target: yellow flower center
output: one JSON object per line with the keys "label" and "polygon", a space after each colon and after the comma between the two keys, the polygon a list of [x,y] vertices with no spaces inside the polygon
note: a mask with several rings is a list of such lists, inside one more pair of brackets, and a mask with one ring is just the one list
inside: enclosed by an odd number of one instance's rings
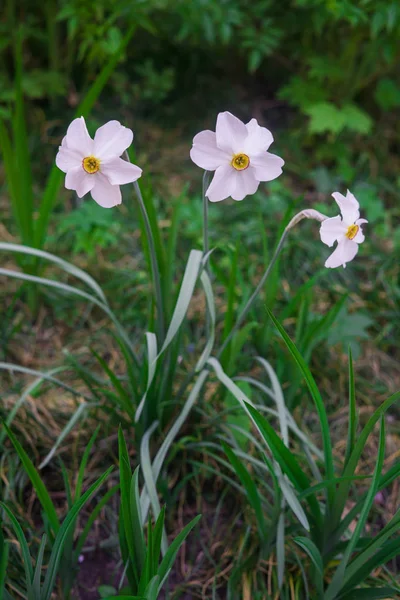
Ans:
{"label": "yellow flower center", "polygon": [[353,240],[357,234],[359,230],[359,226],[355,224],[349,226],[345,235],[349,240]]}
{"label": "yellow flower center", "polygon": [[84,170],[89,174],[93,174],[99,171],[100,169],[100,160],[97,158],[93,156],[88,156],[83,159],[82,164]]}
{"label": "yellow flower center", "polygon": [[232,159],[231,164],[235,169],[239,171],[247,169],[250,163],[250,159],[248,155],[241,153],[239,153],[234,155]]}

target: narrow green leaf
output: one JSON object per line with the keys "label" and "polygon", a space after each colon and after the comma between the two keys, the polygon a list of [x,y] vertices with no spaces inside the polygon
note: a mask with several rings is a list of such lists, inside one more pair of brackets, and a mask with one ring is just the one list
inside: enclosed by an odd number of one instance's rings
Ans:
{"label": "narrow green leaf", "polygon": [[[14,158],[16,166],[16,173],[18,189],[18,201],[20,204],[20,214],[23,218],[22,240],[29,246],[33,240],[33,194],[31,164],[29,153],[29,146],[26,128],[24,102],[22,86],[23,74],[23,54],[22,47],[23,37],[22,28],[18,27],[15,37],[14,51],[15,63],[15,113],[12,120],[13,124],[13,132]],[[23,176],[19,176],[22,171]]]}
{"label": "narrow green leaf", "polygon": [[162,347],[158,356],[162,354],[172,341],[180,327],[186,314],[194,289],[199,273],[203,257],[202,252],[195,250],[191,250],[187,263],[178,297],[170,324]]}
{"label": "narrow green leaf", "polygon": [[173,541],[167,551],[161,563],[159,568],[158,573],[160,580],[162,586],[164,581],[173,565],[177,554],[181,546],[193,528],[194,528],[201,518],[202,515],[199,515],[187,524],[184,528],[177,536]]}
{"label": "narrow green leaf", "polygon": [[316,571],[315,583],[318,594],[322,594],[323,590],[323,575],[324,573],[323,560],[320,553],[318,549],[313,542],[309,538],[299,536],[294,538],[293,537],[293,541],[303,549],[307,553],[315,567]]}
{"label": "narrow green leaf", "polygon": [[77,480],[75,488],[75,496],[74,498],[76,502],[80,498],[82,489],[84,476],[87,464],[89,459],[90,453],[95,442],[98,434],[100,430],[101,425],[98,425],[95,430],[90,439],[86,447],[79,467]]}
{"label": "narrow green leaf", "polygon": [[131,566],[137,585],[140,579],[140,575],[137,569],[134,537],[135,533],[133,529],[130,506],[130,489],[132,476],[128,451],[121,426],[120,425],[118,433],[119,459],[120,482],[121,504],[122,523]]}
{"label": "narrow green leaf", "polygon": [[288,505],[289,505],[294,514],[306,531],[310,531],[310,528],[306,514],[301,505],[299,500],[294,491],[292,487],[286,479],[286,475],[279,475],[278,478],[280,488]]}
{"label": "narrow green leaf", "polygon": [[382,599],[386,600],[389,598],[398,598],[398,590],[390,587],[383,587],[379,588],[375,588],[361,589],[354,590],[342,596],[340,596],[340,600],[377,600]]}
{"label": "narrow green leaf", "polygon": [[105,360],[92,348],[91,351],[109,378],[110,381],[115,390],[120,401],[121,407],[130,417],[133,421],[135,413],[133,405],[132,400],[127,392],[114,372],[107,364]]}
{"label": "narrow green leaf", "polygon": [[[157,519],[161,511],[154,477],[151,464],[149,443],[151,435],[158,426],[157,420],[145,433],[142,438],[140,448],[140,460],[147,493],[149,497],[155,519]],[[162,549],[164,554],[166,553],[168,545],[165,530],[162,537]],[[142,514],[142,519],[144,518]]]}
{"label": "narrow green leaf", "polygon": [[87,273],[81,269],[53,254],[34,248],[24,245],[2,242],[0,242],[0,250],[7,252],[22,253],[25,255],[38,257],[46,260],[58,266],[67,273],[77,278],[90,287],[93,292],[98,296],[99,300],[106,304],[108,303],[101,288],[93,278]]}
{"label": "narrow green leaf", "polygon": [[147,395],[151,386],[156,372],[157,358],[157,338],[155,334],[151,332],[146,332],[147,358],[148,371],[147,378],[147,383],[145,392],[136,411],[135,417],[135,422],[138,422],[142,413],[146,401]]}
{"label": "narrow green leaf", "polygon": [[347,578],[347,576],[343,588],[343,593],[347,594],[349,590],[362,583],[370,576],[373,571],[383,564],[387,563],[394,558],[398,557],[400,550],[400,539],[398,538],[385,543],[383,546],[376,554],[363,564],[361,562],[357,571],[353,571],[351,577]]}
{"label": "narrow green leaf", "polygon": [[151,581],[149,583],[146,589],[145,596],[147,600],[157,600],[161,587],[160,582],[160,577],[156,574]]}
{"label": "narrow green leaf", "polygon": [[45,549],[47,540],[46,534],[43,534],[40,544],[37,557],[36,562],[33,580],[33,588],[37,594],[37,598],[40,598],[41,579],[41,575],[44,553]]}
{"label": "narrow green leaf", "polygon": [[343,587],[346,576],[346,568],[363,530],[377,491],[384,461],[385,449],[385,427],[384,418],[382,415],[381,420],[381,426],[377,461],[372,482],[355,529],[348,543],[342,559],[341,560],[325,593],[324,600],[334,600],[339,592]]}
{"label": "narrow green leaf", "polygon": [[264,539],[267,532],[267,530],[260,497],[258,493],[257,487],[247,470],[236,456],[234,452],[223,442],[221,442],[222,447],[242,484],[246,491],[247,498],[254,511],[256,518],[261,539]]}
{"label": "narrow green leaf", "polygon": [[281,433],[284,444],[287,446],[289,445],[288,424],[287,410],[281,386],[274,370],[268,361],[261,357],[257,357],[258,362],[263,366],[267,373],[271,382],[272,388],[274,395],[274,399],[276,403],[279,419]]}
{"label": "narrow green leaf", "polygon": [[[298,464],[290,450],[285,445],[268,422],[253,406],[246,405],[253,419],[257,424],[258,428],[269,447],[275,459],[285,473],[296,488],[300,492],[310,487],[310,481],[302,469]],[[316,520],[320,522],[321,516],[319,506],[317,500],[313,497],[308,497],[308,502]]]}
{"label": "narrow green leaf", "polygon": [[[353,574],[366,564],[367,561],[374,555],[377,550],[379,550],[390,536],[399,531],[400,527],[400,510],[396,514],[376,536],[370,540],[363,550],[361,551],[349,565],[346,571],[346,580],[352,578]],[[399,544],[400,546],[400,539]]]}
{"label": "narrow green leaf", "polygon": [[23,531],[17,520],[11,511],[4,502],[0,501],[0,506],[3,508],[10,520],[15,533],[18,540],[22,556],[25,573],[25,578],[28,588],[30,587],[32,581],[33,575],[32,559],[31,558],[28,544]]}
{"label": "narrow green leaf", "polygon": [[[279,516],[276,534],[276,557],[277,563],[278,585],[279,589],[281,589],[283,585],[284,580],[285,566],[285,516],[283,511]],[[282,503],[282,510],[284,507],[284,500]]]}
{"label": "narrow green leaf", "polygon": [[104,506],[106,506],[109,501],[116,492],[120,489],[120,485],[116,483],[116,485],[110,488],[99,501],[91,513],[81,534],[80,535],[76,544],[74,553],[75,557],[75,562],[77,562],[87,538],[91,530],[94,523],[95,522]]}
{"label": "narrow green leaf", "polygon": [[26,472],[29,477],[44,511],[53,529],[54,533],[57,533],[60,527],[58,517],[54,506],[46,487],[29,457],[5,422],[3,425],[23,465]]}
{"label": "narrow green leaf", "polygon": [[113,469],[111,466],[82,496],[74,505],[65,518],[58,532],[54,542],[47,570],[45,580],[43,585],[42,600],[50,600],[53,590],[64,546],[71,528],[75,524],[77,515],[83,507],[103,484]]}
{"label": "narrow green leaf", "polygon": [[197,372],[202,370],[210,355],[214,345],[215,337],[215,329],[216,317],[214,297],[210,278],[206,270],[203,270],[200,277],[201,282],[205,293],[207,310],[210,317],[210,327],[208,333],[208,338],[204,349],[196,365],[196,370]]}
{"label": "narrow green leaf", "polygon": [[[204,369],[198,376],[181,411],[176,418],[173,424],[168,432],[155,457],[152,466],[153,479],[156,483],[166,457],[179,431],[186,419],[198,397],[205,382],[209,374],[208,369]],[[150,505],[150,498],[145,489],[143,490],[141,496],[142,519],[145,520],[147,516]]]}
{"label": "narrow green leaf", "polygon": [[86,402],[82,402],[78,407],[71,417],[66,425],[62,430],[55,443],[49,452],[39,466],[39,469],[43,469],[52,459],[56,452],[58,448],[64,440],[69,434],[78,422],[82,420],[82,415],[85,413],[89,406],[93,406],[93,404],[87,404]]}
{"label": "narrow green leaf", "polygon": [[28,242],[28,237],[26,230],[24,211],[24,208],[20,200],[19,183],[15,168],[15,157],[10,137],[1,117],[0,118],[0,148],[2,152],[3,162],[6,179],[13,212],[20,235],[23,242]]}
{"label": "narrow green leaf", "polygon": [[153,559],[152,570],[154,574],[157,572],[161,554],[161,549],[162,537],[164,529],[165,511],[165,505],[161,510],[154,527],[153,546]]}
{"label": "narrow green leaf", "polygon": [[135,554],[138,565],[139,574],[143,570],[146,557],[146,546],[144,538],[139,493],[139,473],[140,467],[138,466],[133,473],[131,481],[130,494],[130,508],[132,527],[133,528],[132,532],[135,548]]}
{"label": "narrow green leaf", "polygon": [[350,345],[348,350],[349,356],[349,420],[348,431],[344,469],[346,468],[347,464],[352,453],[354,449],[356,437],[357,419],[356,409],[355,392],[355,384],[353,363],[351,347]]}
{"label": "narrow green leaf", "polygon": [[[319,417],[322,433],[325,462],[326,476],[327,479],[334,479],[333,457],[329,429],[329,423],[324,405],[319,390],[313,377],[307,365],[299,352],[287,334],[284,329],[271,312],[267,308],[267,311],[272,321],[279,332],[287,347],[301,371],[306,382],[312,398],[315,404]],[[335,490],[328,488],[328,496],[332,507],[334,503]]]}
{"label": "narrow green leaf", "polygon": [[[343,472],[343,477],[351,477],[354,473],[365,446],[367,439],[372,432],[377,422],[394,403],[400,399],[400,390],[385,400],[372,415],[366,424],[358,437],[353,450],[348,460],[346,467]],[[344,507],[348,497],[351,481],[347,480],[338,486],[335,496],[335,504],[333,508],[331,521],[332,525],[332,530],[335,529],[340,522]]]}
{"label": "narrow green leaf", "polygon": [[7,567],[8,563],[9,549],[9,543],[5,542],[3,534],[0,527],[0,600],[4,600],[4,591],[6,580]]}

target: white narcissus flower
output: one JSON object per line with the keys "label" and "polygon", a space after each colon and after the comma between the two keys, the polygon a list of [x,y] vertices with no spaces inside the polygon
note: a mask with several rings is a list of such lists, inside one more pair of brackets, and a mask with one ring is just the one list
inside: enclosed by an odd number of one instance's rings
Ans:
{"label": "white narcissus flower", "polygon": [[269,130],[258,125],[257,119],[252,119],[249,123],[245,124],[229,112],[223,112],[217,116],[216,132],[208,130],[201,132],[194,137],[193,144],[190,154],[192,161],[198,166],[208,171],[215,171],[214,176],[205,194],[211,202],[217,202],[229,197],[239,201],[256,192],[260,182],[273,180],[282,173],[283,159],[266,151],[273,141],[273,136]]}
{"label": "white narcissus flower", "polygon": [[116,121],[110,121],[97,130],[93,140],[89,135],[84,118],[80,117],[72,121],[63,140],[56,157],[56,165],[66,174],[65,188],[76,191],[79,198],[90,192],[94,200],[101,206],[105,208],[110,208],[121,203],[121,196],[120,185],[136,181],[142,175],[142,169],[120,158],[123,152],[131,145],[133,138],[133,132]]}
{"label": "white narcissus flower", "polygon": [[331,247],[336,240],[338,243],[336,248],[326,261],[325,266],[329,268],[335,268],[342,265],[346,268],[346,263],[351,261],[357,255],[359,244],[363,242],[365,238],[361,228],[362,224],[369,222],[365,219],[360,219],[359,207],[359,203],[351,192],[347,189],[347,195],[344,196],[338,192],[332,194],[340,209],[341,215],[332,218],[328,218],[323,221],[320,230],[321,241]]}

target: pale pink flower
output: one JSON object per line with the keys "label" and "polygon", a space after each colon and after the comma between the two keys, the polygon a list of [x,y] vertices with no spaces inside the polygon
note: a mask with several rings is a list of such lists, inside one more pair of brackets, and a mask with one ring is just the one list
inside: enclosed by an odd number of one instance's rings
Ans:
{"label": "pale pink flower", "polygon": [[334,251],[325,262],[325,266],[329,268],[335,268],[342,265],[345,267],[347,262],[350,262],[356,255],[360,244],[364,241],[365,237],[361,228],[362,224],[369,222],[365,219],[360,219],[359,207],[359,203],[351,192],[347,190],[347,195],[344,196],[338,192],[332,194],[340,209],[341,215],[331,218],[326,219],[322,222],[320,230],[321,241],[331,247],[336,240],[338,243]]}
{"label": "pale pink flower", "polygon": [[87,130],[84,118],[80,117],[72,121],[63,140],[56,157],[56,165],[66,174],[65,188],[76,191],[79,198],[90,192],[94,200],[102,207],[110,208],[121,203],[121,196],[120,185],[136,181],[142,175],[142,169],[119,157],[131,145],[133,138],[133,132],[116,121],[110,121],[97,130],[93,140]]}
{"label": "pale pink flower", "polygon": [[229,197],[239,201],[256,192],[260,182],[273,180],[281,174],[284,162],[280,157],[266,152],[273,141],[272,133],[266,128],[259,126],[256,119],[252,119],[249,123],[245,124],[229,112],[223,112],[217,116],[216,132],[208,130],[201,132],[194,137],[193,144],[190,154],[192,161],[198,166],[208,171],[215,171],[214,176],[205,194],[211,202],[217,202]]}

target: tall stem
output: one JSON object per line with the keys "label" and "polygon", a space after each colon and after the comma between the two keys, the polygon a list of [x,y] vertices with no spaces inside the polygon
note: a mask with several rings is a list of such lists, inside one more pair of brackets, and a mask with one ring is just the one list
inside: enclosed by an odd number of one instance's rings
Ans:
{"label": "tall stem", "polygon": [[327,218],[326,216],[313,209],[305,209],[295,215],[286,227],[276,248],[271,261],[268,266],[256,288],[243,309],[236,322],[217,354],[218,359],[222,353],[242,324],[245,318],[252,307],[259,293],[262,289],[276,262],[282,249],[286,238],[290,230],[300,221],[305,218],[317,220],[317,221],[321,222]]}
{"label": "tall stem", "polygon": [[[206,197],[206,193],[209,183],[210,177],[210,173],[206,170],[203,177],[202,193],[203,203],[203,256],[206,256],[209,251],[208,219],[208,198]],[[206,338],[207,340],[210,332],[210,317],[209,310],[206,304]],[[210,277],[210,270],[208,261],[205,266],[205,270]]]}
{"label": "tall stem", "polygon": [[[133,185],[138,201],[139,207],[143,218],[148,242],[154,291],[156,303],[158,340],[160,346],[164,340],[165,329],[164,322],[164,311],[161,287],[160,275],[156,251],[155,244],[150,222],[146,208],[138,182],[136,180]],[[130,162],[128,153],[126,151],[123,156]]]}
{"label": "tall stem", "polygon": [[272,258],[267,268],[253,293],[250,297],[232,329],[219,350],[217,356],[219,358],[231,340],[233,336],[239,329],[248,313],[252,307],[259,293],[262,289],[278,258],[281,251],[289,229],[285,229]]}

